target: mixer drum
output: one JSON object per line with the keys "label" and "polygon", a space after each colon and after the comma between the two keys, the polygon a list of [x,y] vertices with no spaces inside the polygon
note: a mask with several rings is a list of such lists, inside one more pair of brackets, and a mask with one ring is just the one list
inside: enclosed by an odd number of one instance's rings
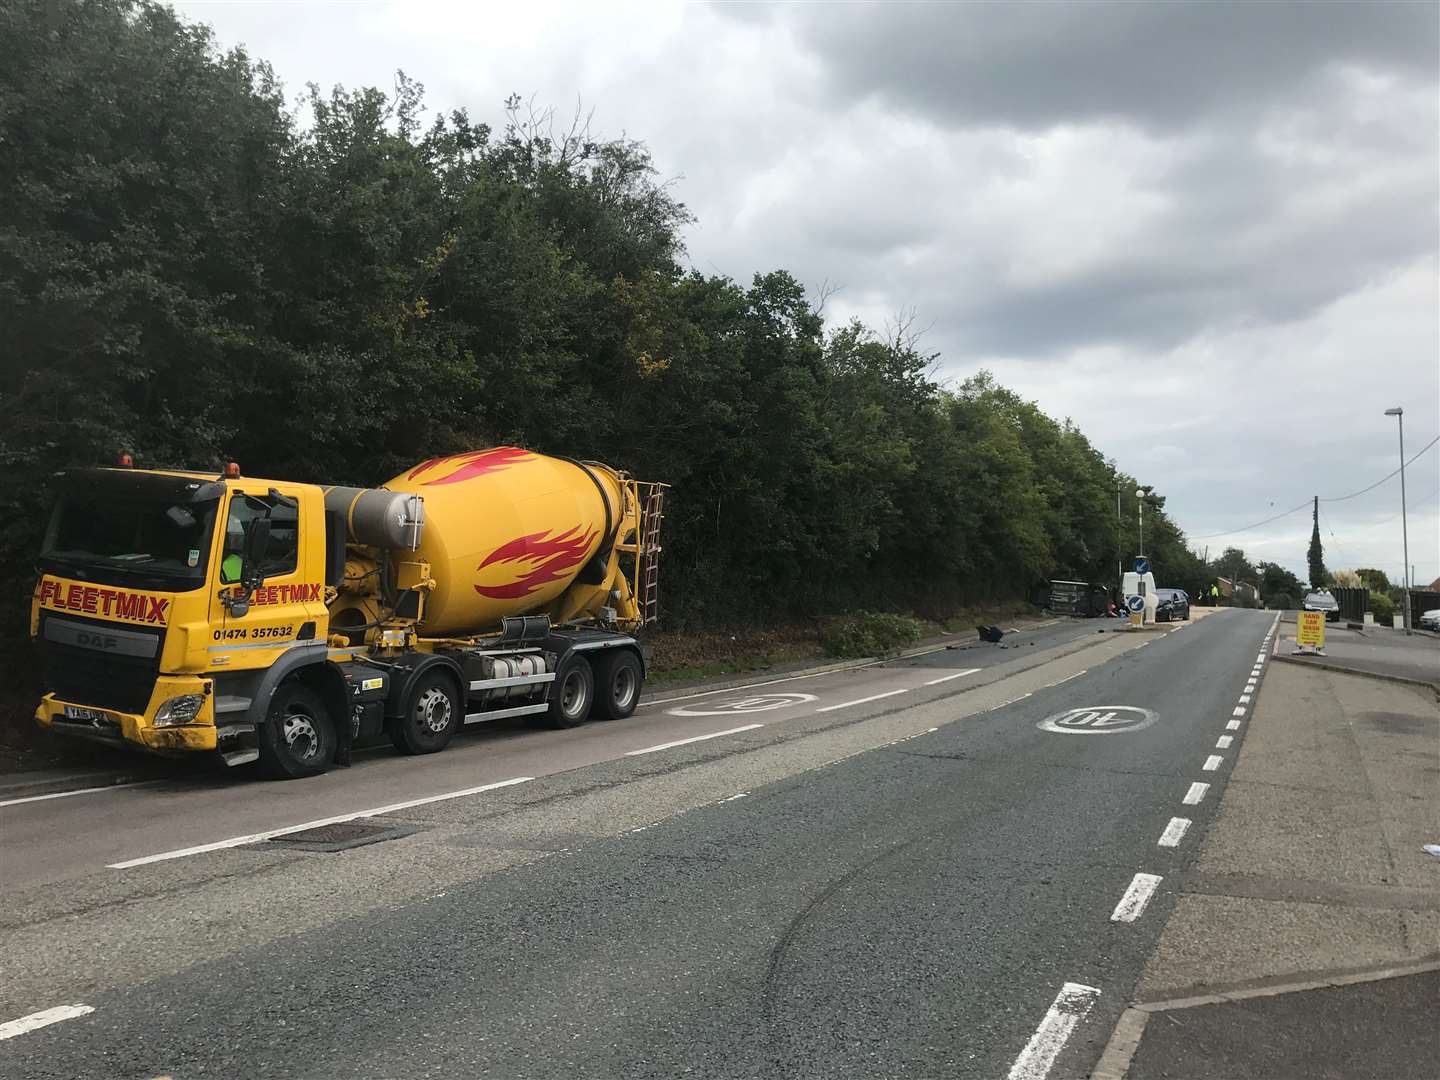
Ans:
{"label": "mixer drum", "polygon": [[503,616],[524,614],[546,607],[568,588],[594,554],[613,545],[622,516],[622,489],[619,476],[607,467],[550,457],[511,447],[500,447],[425,461],[383,485],[387,491],[423,497],[425,521],[417,555],[428,561],[436,587],[427,597],[422,629],[427,636],[474,634],[494,628]]}

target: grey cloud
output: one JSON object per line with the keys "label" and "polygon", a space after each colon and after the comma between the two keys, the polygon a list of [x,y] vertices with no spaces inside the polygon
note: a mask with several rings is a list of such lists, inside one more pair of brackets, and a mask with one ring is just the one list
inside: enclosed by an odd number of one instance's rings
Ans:
{"label": "grey cloud", "polygon": [[1248,109],[1278,93],[1287,94],[1312,73],[1332,65],[1351,65],[1432,80],[1440,53],[1440,7],[1428,3],[1263,2],[1198,2],[1007,3],[798,5],[773,12],[825,64],[832,93],[849,100],[872,95],[954,125],[992,124],[1028,128],[1119,118],[1147,128],[1175,128],[1228,108]]}

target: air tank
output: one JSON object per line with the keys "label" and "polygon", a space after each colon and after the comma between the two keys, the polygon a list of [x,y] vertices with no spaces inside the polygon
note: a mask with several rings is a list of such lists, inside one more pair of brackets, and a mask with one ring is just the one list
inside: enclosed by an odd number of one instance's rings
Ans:
{"label": "air tank", "polygon": [[542,610],[563,593],[597,552],[611,548],[624,519],[624,493],[618,474],[605,466],[550,457],[513,447],[501,447],[426,460],[383,485],[388,492],[422,497],[424,523],[416,554],[428,562],[435,587],[426,598],[422,628],[427,637],[478,633],[498,624],[502,617]]}

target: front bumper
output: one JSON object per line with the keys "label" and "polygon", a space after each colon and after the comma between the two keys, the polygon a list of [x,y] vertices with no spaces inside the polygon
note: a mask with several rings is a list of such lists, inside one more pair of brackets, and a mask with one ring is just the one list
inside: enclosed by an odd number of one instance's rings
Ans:
{"label": "front bumper", "polygon": [[[165,756],[180,756],[217,749],[217,741],[210,681],[196,677],[162,677],[158,681],[146,714],[127,713],[59,699],[53,693],[43,696],[34,717],[43,726],[62,735],[119,747],[132,747]],[[192,723],[173,727],[154,727],[152,720],[154,713],[165,700],[188,693],[205,694],[204,704]],[[85,711],[86,716],[80,717],[66,715],[66,706]]]}

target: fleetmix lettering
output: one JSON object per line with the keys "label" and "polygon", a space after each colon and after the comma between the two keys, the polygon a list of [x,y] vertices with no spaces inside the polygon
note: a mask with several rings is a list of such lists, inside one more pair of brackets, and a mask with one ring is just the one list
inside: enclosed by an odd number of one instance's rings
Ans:
{"label": "fleetmix lettering", "polygon": [[47,578],[41,582],[39,601],[42,607],[100,616],[109,618],[155,625],[166,625],[170,598],[110,587],[83,585],[52,580]]}

